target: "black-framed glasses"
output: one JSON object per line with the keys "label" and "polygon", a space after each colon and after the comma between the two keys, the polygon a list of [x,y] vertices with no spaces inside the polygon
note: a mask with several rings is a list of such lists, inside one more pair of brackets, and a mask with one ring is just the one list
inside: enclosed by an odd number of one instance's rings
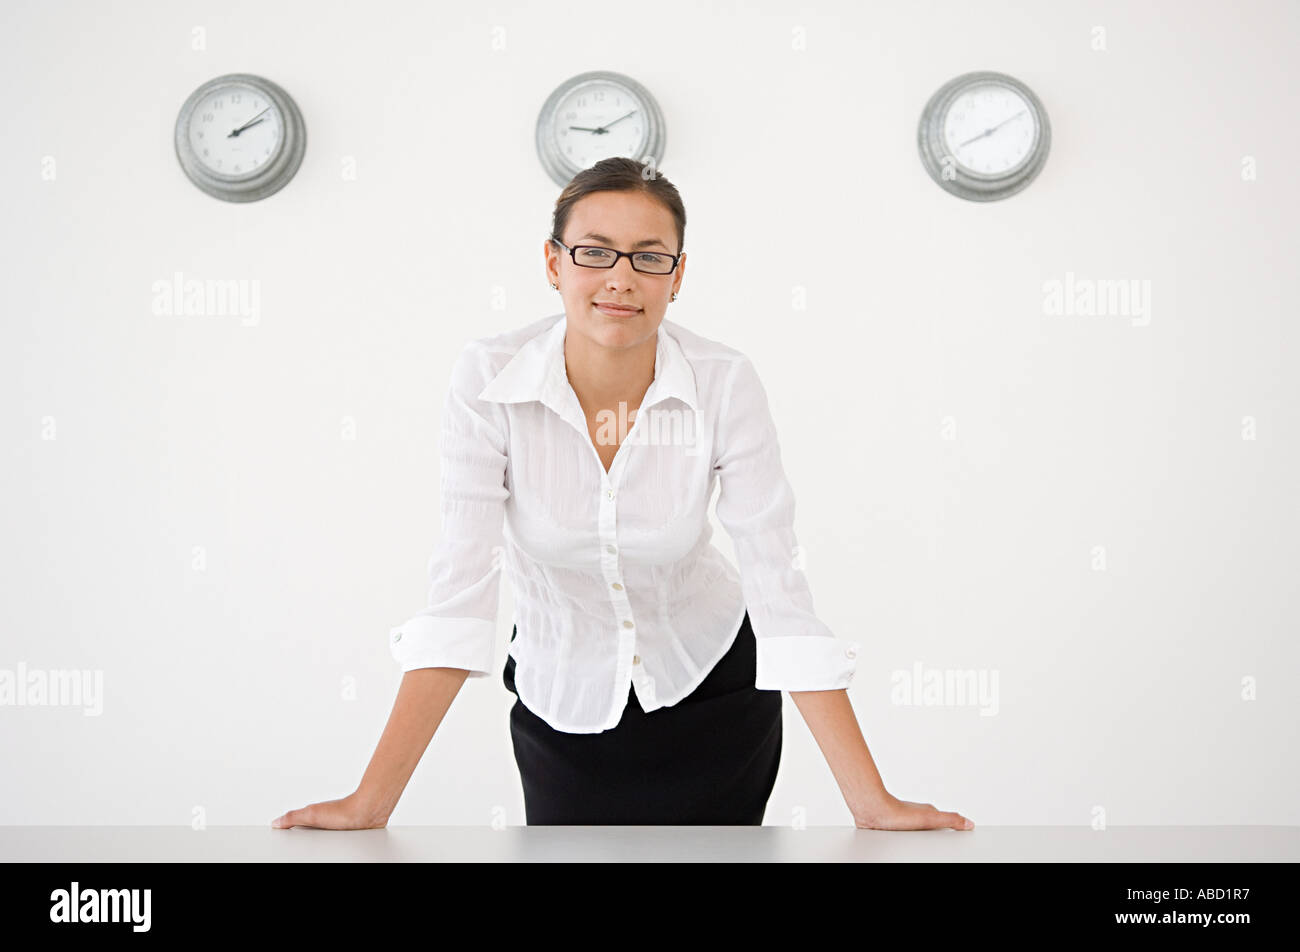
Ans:
{"label": "black-framed glasses", "polygon": [[629,258],[632,268],[636,271],[649,274],[664,275],[673,273],[681,256],[658,252],[624,252],[599,246],[581,245],[570,247],[555,238],[549,239],[567,251],[576,265],[583,267],[602,269],[612,269],[623,256]]}

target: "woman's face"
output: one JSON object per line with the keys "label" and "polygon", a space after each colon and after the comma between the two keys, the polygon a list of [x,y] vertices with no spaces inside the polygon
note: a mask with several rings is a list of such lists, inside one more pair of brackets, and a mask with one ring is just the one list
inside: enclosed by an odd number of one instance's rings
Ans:
{"label": "woman's face", "polygon": [[[569,327],[598,345],[614,349],[629,349],[655,336],[671,298],[682,283],[686,258],[683,253],[674,272],[662,275],[635,272],[628,257],[620,258],[612,269],[589,268],[576,265],[568,252],[547,241],[545,245],[547,280],[559,286]],[[656,251],[677,254],[675,221],[669,209],[644,193],[601,191],[586,196],[573,205],[561,239],[566,246],[593,245],[624,251]],[[637,309],[627,313],[608,313],[597,306],[604,303],[621,304]]]}

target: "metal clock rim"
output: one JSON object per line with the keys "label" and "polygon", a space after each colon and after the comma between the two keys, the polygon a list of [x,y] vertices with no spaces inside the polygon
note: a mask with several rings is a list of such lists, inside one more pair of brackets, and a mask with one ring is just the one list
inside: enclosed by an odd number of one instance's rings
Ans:
{"label": "metal clock rim", "polygon": [[[187,97],[178,114],[174,134],[174,146],[178,160],[187,176],[196,186],[209,195],[226,201],[247,202],[259,200],[277,192],[291,180],[299,168],[305,154],[306,136],[305,124],[295,101],[282,87],[264,76],[243,72],[223,74],[204,82]],[[190,144],[188,134],[190,119],[199,102],[215,90],[234,85],[250,86],[260,91],[279,111],[282,129],[281,143],[272,160],[260,168],[234,176],[210,171],[199,159]]]}
{"label": "metal clock rim", "polygon": [[538,113],[535,129],[535,146],[544,170],[562,188],[582,169],[562,155],[555,146],[554,138],[549,134],[559,103],[577,88],[599,82],[610,83],[624,87],[644,105],[645,117],[645,130],[638,148],[640,154],[638,161],[652,160],[656,167],[661,162],[666,142],[666,128],[662,112],[655,98],[646,87],[626,74],[607,70],[594,70],[573,75],[556,86],[548,96]]}
{"label": "metal clock rim", "polygon": [[[991,201],[1010,197],[1028,186],[1042,169],[1050,151],[1051,134],[1050,121],[1041,100],[1027,85],[1014,77],[997,71],[981,70],[965,73],[948,80],[927,101],[918,124],[918,148],[925,170],[939,186],[959,197],[975,201]],[[994,175],[967,170],[953,159],[955,178],[943,178],[943,157],[951,157],[943,140],[943,119],[955,99],[969,87],[988,83],[1006,86],[1022,98],[1035,116],[1036,136],[1030,150],[1021,163],[1005,172]]]}

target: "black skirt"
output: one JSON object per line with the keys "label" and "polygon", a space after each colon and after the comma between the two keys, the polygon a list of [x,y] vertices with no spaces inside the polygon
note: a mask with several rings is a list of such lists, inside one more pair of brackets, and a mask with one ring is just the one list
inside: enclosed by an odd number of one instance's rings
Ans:
{"label": "black skirt", "polygon": [[756,645],[747,611],[732,646],[691,694],[674,704],[645,713],[631,688],[620,722],[612,729],[594,734],[556,731],[519,701],[514,683],[515,659],[508,654],[502,681],[517,698],[509,714],[513,747],[523,786],[527,824],[712,825],[761,825],[779,766],[782,742],[782,692],[755,689]]}

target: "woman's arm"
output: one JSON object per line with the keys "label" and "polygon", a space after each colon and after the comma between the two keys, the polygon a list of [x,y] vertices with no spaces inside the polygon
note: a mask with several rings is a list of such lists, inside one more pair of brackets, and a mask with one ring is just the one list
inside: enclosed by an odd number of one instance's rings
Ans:
{"label": "woman's arm", "polygon": [[467,669],[444,667],[414,669],[404,674],[394,706],[376,749],[358,787],[357,794],[376,823],[386,824],[416,766],[469,673]]}
{"label": "woman's arm", "polygon": [[510,494],[506,486],[507,451],[506,424],[502,404],[477,399],[493,372],[488,350],[471,340],[454,363],[443,411],[440,441],[442,534],[428,563],[429,586],[424,609],[390,632],[389,648],[404,673],[389,720],[357,790],[346,797],[293,810],[274,820],[272,827],[308,826],[332,829],[364,829],[384,826],[435,732],[467,677],[493,677],[505,504]]}
{"label": "woman's arm", "polygon": [[299,826],[327,829],[371,829],[385,826],[425,750],[469,673],[467,669],[445,667],[416,668],[403,675],[393,709],[374,753],[356,791],[344,798],[314,804],[286,813],[271,823],[276,828]]}
{"label": "woman's arm", "polygon": [[814,691],[790,691],[790,695],[813,734],[839,786],[858,828],[892,830],[951,828],[960,830],[973,829],[973,823],[958,813],[938,811],[932,804],[899,800],[886,791],[850,703],[846,689]]}

